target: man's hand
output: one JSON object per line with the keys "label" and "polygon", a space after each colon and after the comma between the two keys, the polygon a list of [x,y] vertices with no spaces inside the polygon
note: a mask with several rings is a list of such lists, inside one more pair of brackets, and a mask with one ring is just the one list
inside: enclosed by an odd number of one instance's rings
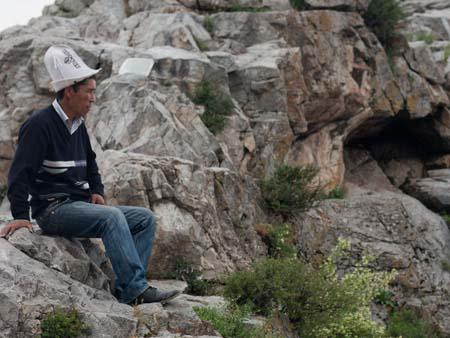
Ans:
{"label": "man's hand", "polygon": [[92,194],[91,197],[91,203],[96,204],[105,205],[105,201],[103,197],[101,195],[97,194]]}
{"label": "man's hand", "polygon": [[0,237],[5,237],[11,235],[18,229],[23,227],[27,227],[31,233],[32,231],[32,224],[30,221],[26,220],[15,220],[5,225],[0,231]]}

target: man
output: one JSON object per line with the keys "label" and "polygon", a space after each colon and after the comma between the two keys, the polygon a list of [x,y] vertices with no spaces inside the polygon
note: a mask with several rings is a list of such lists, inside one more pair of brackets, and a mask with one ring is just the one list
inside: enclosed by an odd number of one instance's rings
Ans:
{"label": "man", "polygon": [[[14,220],[6,225],[0,232],[1,238],[11,234],[18,228],[25,227],[31,230],[29,210],[31,205],[32,216],[46,234],[69,237],[101,237],[107,254],[111,261],[116,276],[115,293],[119,301],[128,304],[166,301],[179,294],[175,291],[164,292],[148,286],[145,276],[146,269],[151,252],[156,227],[154,215],[147,208],[120,206],[113,207],[105,205],[103,186],[86,128],[83,122],[91,106],[95,101],[96,80],[92,77],[101,70],[90,69],[71,48],[66,46],[51,46],[45,54],[44,61],[51,78],[53,88],[57,94],[56,98],[50,106],[33,114],[20,129],[17,150],[8,177],[8,195]],[[31,200],[27,201],[30,193]]]}

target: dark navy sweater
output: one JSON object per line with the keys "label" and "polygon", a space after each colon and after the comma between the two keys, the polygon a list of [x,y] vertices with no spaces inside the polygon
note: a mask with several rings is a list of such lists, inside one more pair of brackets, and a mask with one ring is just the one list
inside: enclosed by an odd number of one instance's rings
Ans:
{"label": "dark navy sweater", "polygon": [[[14,219],[24,219],[29,220],[29,210],[31,205],[32,217],[36,218],[47,205],[56,199],[68,197],[72,199],[89,201],[92,192],[103,195],[103,186],[96,162],[96,155],[92,149],[84,122],[72,135],[52,105],[45,109],[35,112],[22,126],[19,132],[18,146],[8,175],[8,195],[11,205],[11,211]],[[32,197],[31,202],[27,201],[30,193]]]}

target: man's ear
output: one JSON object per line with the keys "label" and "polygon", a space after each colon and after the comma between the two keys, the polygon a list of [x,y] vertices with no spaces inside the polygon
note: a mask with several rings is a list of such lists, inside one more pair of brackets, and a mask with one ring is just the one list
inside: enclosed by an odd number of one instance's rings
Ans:
{"label": "man's ear", "polygon": [[73,87],[69,86],[71,87],[67,87],[63,90],[65,91],[64,93],[64,97],[67,97],[69,99],[73,96],[74,92],[74,91]]}

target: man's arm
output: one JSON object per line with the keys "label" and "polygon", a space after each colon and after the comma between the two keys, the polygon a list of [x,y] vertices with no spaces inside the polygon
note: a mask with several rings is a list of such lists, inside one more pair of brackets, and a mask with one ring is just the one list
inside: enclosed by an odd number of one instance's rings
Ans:
{"label": "man's arm", "polygon": [[91,203],[105,205],[104,194],[104,186],[102,182],[98,167],[96,160],[96,155],[92,148],[86,129],[85,130],[86,134],[87,168],[87,178],[90,186],[91,192]]}
{"label": "man's arm", "polygon": [[32,225],[30,221],[26,220],[15,220],[11,222],[10,222],[3,227],[0,231],[0,237],[6,237],[13,234],[16,230],[23,227],[27,227],[31,233],[32,231]]}

